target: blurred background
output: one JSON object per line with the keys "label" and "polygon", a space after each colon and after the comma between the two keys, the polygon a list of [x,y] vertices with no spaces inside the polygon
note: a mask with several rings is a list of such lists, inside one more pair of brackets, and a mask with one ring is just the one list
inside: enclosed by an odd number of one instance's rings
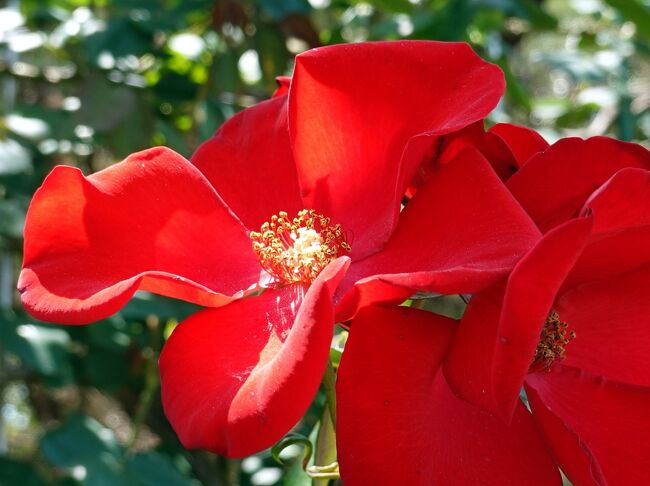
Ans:
{"label": "blurred background", "polygon": [[[644,0],[45,0],[0,0],[0,485],[310,485],[299,464],[300,447],[294,445],[283,452],[284,466],[273,460],[268,452],[236,462],[202,452],[184,451],[164,417],[160,403],[157,357],[162,345],[178,321],[196,309],[190,305],[140,293],[120,314],[94,325],[74,328],[36,323],[21,310],[14,287],[20,265],[24,216],[30,197],[54,164],[75,165],[88,174],[120,160],[130,153],[155,145],[166,145],[187,156],[233,113],[269,96],[275,88],[274,76],[291,73],[293,55],[310,48],[335,43],[404,38],[467,41],[485,58],[502,66],[508,81],[507,95],[491,117],[492,122],[510,121],[532,126],[551,142],[562,136],[608,135],[649,145],[650,131],[650,1]],[[309,436],[321,413],[324,400],[320,394],[298,431]]]}

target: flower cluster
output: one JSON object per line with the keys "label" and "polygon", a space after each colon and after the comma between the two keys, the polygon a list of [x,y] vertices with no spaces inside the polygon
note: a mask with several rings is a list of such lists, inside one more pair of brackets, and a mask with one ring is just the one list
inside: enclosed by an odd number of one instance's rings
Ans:
{"label": "flower cluster", "polygon": [[[650,484],[650,230],[650,152],[640,146],[603,137],[563,139],[550,146],[537,133],[523,127],[500,123],[485,131],[483,121],[500,99],[505,85],[501,70],[477,57],[466,44],[406,41],[332,46],[299,54],[292,78],[282,78],[275,96],[233,116],[188,160],[164,147],[151,148],[88,177],[73,167],[55,167],[34,196],[26,219],[24,262],[18,285],[25,308],[38,319],[67,324],[86,324],[114,314],[140,289],[206,306],[178,326],[165,345],[159,360],[164,410],[184,446],[240,458],[274,445],[301,419],[316,394],[328,364],[335,322],[350,331],[336,379],[336,438],[341,477],[348,485],[561,485],[560,470],[576,485]],[[399,303],[417,293],[463,296],[469,302],[460,321]]]}

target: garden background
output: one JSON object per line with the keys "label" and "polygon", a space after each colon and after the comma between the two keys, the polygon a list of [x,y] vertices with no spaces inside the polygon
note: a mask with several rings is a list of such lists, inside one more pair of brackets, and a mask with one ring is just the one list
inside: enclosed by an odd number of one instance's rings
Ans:
{"label": "garden background", "polygon": [[[508,81],[507,95],[488,121],[522,123],[536,129],[550,142],[562,136],[610,135],[648,145],[650,138],[650,2],[646,0],[449,0],[0,0],[0,486],[13,485],[306,485],[311,483],[300,467],[301,448],[296,445],[284,450],[282,466],[267,452],[239,461],[183,449],[161,411],[157,365],[158,351],[177,323],[196,309],[192,305],[141,293],[118,314],[92,326],[66,327],[35,322],[21,309],[15,286],[21,262],[22,228],[29,198],[55,164],[79,166],[86,174],[101,169],[133,152],[155,145],[167,145],[187,157],[227,118],[273,93],[276,75],[290,74],[294,55],[309,48],[329,44],[367,40],[426,39],[469,42],[481,56],[501,66]],[[319,395],[297,431],[308,436],[322,411],[324,397]]]}

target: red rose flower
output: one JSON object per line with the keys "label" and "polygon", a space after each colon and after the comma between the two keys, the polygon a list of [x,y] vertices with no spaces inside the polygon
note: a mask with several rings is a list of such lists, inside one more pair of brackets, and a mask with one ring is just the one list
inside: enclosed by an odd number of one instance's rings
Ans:
{"label": "red rose flower", "polygon": [[391,309],[370,306],[361,310],[353,322],[339,368],[337,386],[337,448],[342,481],[348,486],[390,484],[403,484],[411,486],[439,485],[475,485],[498,486],[506,485],[557,486],[562,484],[559,472],[542,439],[531,415],[521,402],[517,404],[511,423],[507,425],[497,417],[454,396],[441,370],[441,365],[458,326],[454,320],[416,309],[403,307]]}
{"label": "red rose flower", "polygon": [[462,397],[510,421],[519,405],[519,393],[523,383],[534,415],[559,465],[575,485],[648,484],[650,475],[650,331],[650,153],[640,146],[599,137],[587,140],[565,139],[532,157],[506,184],[545,234],[514,268],[507,280],[471,297],[443,371],[453,390]]}
{"label": "red rose flower", "polygon": [[[420,288],[444,293],[477,291],[501,279],[540,236],[536,228],[497,178],[485,158],[470,147],[437,169],[400,214],[401,199],[423,158],[443,135],[480,120],[494,107],[504,88],[499,69],[480,60],[466,45],[429,42],[400,42],[346,45],[315,49],[297,57],[294,78],[274,97],[234,116],[188,161],[168,149],[156,148],[132,155],[123,162],[88,177],[71,167],[56,167],[33,198],[25,227],[25,258],[19,284],[24,306],[37,318],[71,324],[92,322],[116,311],[139,289],[214,307],[191,316],[175,330],[161,353],[162,400],[167,415],[186,448],[200,447],[231,456],[243,456],[272,445],[298,421],[313,398],[326,365],[334,320],[332,295],[342,278],[338,316],[353,316],[359,304],[403,297]],[[237,299],[265,287],[264,294],[241,300]]]}

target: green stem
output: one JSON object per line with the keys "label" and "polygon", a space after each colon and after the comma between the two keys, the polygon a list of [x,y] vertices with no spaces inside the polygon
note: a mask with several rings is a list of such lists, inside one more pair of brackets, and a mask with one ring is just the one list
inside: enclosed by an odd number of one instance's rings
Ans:
{"label": "green stem", "polygon": [[135,444],[144,423],[148,415],[157,391],[159,384],[158,373],[154,363],[154,367],[147,363],[147,367],[145,381],[145,387],[140,395],[136,410],[134,414],[132,433],[127,446],[127,450],[131,450]]}
{"label": "green stem", "polygon": [[140,394],[134,415],[132,433],[127,446],[127,451],[131,451],[136,442],[142,427],[148,416],[159,386],[160,382],[157,366],[157,353],[160,347],[158,331],[159,323],[157,317],[151,316],[146,323],[150,336],[150,347],[142,351],[145,357],[144,370],[144,388]]}
{"label": "green stem", "polygon": [[323,379],[323,384],[326,396],[327,405],[334,430],[336,429],[336,372],[330,360],[329,359],[327,365]]}
{"label": "green stem", "polygon": [[329,480],[338,478],[338,464],[336,464],[336,442],[335,429],[332,422],[332,415],[328,410],[330,405],[326,405],[320,424],[316,445],[314,460],[314,465],[307,468],[307,474],[312,477],[314,486],[328,486]]}

